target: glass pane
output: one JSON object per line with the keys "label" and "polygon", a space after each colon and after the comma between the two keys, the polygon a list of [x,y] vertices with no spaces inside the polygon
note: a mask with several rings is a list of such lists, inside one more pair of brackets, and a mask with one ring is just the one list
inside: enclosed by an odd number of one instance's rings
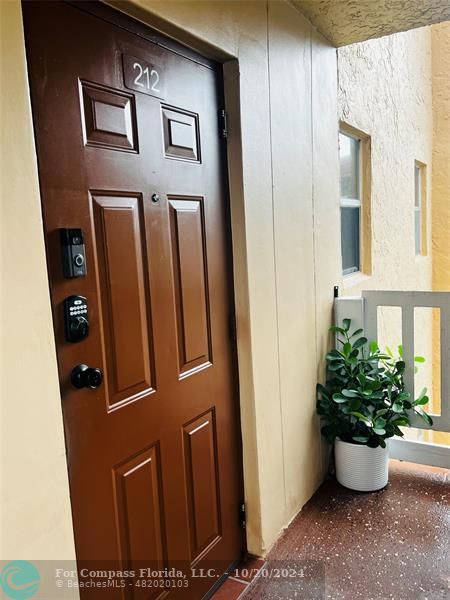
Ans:
{"label": "glass pane", "polygon": [[415,251],[416,255],[422,254],[421,253],[421,214],[420,210],[416,209],[415,212]]}
{"label": "glass pane", "polygon": [[344,274],[360,270],[360,208],[346,208],[341,208],[341,240],[343,267]]}
{"label": "glass pane", "polygon": [[419,208],[421,204],[421,169],[416,164],[415,169],[415,205],[418,209]]}
{"label": "glass pane", "polygon": [[360,199],[359,182],[359,157],[360,141],[354,138],[348,136],[341,133],[339,137],[340,167],[341,195],[342,198]]}

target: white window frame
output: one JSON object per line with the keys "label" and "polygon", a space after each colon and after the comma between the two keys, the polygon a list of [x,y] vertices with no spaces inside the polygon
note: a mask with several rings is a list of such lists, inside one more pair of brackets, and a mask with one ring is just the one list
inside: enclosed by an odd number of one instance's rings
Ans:
{"label": "white window frame", "polygon": [[[416,257],[422,256],[426,255],[426,240],[424,234],[424,228],[425,226],[424,219],[426,219],[425,203],[426,199],[426,191],[425,187],[426,183],[426,165],[416,160],[414,164],[414,252]],[[417,239],[416,220],[417,213],[419,216],[419,239]]]}
{"label": "white window frame", "polygon": [[[358,142],[358,178],[358,194],[359,198],[345,198],[340,195],[340,208],[359,208],[359,264],[355,270],[355,268],[345,269],[342,268],[342,273],[344,277],[362,272],[362,229],[362,225],[363,213],[362,215],[363,177],[362,138],[342,128],[339,129],[339,143],[341,135],[354,139]],[[342,244],[342,223],[341,225],[341,246]],[[341,190],[341,177],[340,179],[340,192]]]}

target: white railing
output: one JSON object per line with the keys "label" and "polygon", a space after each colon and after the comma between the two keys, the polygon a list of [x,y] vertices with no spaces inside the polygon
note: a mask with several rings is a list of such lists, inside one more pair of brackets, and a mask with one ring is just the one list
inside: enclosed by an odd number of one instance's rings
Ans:
{"label": "white railing", "polygon": [[[370,340],[378,340],[378,307],[399,307],[401,312],[403,359],[406,364],[405,377],[405,387],[416,398],[414,362],[415,323],[414,314],[416,308],[436,308],[440,310],[440,414],[433,414],[431,410],[427,410],[434,420],[431,427],[418,417],[412,417],[412,427],[450,433],[450,292],[394,291],[364,291],[361,297],[343,297],[335,299],[335,322],[340,325],[343,318],[352,318],[352,328],[363,327],[366,337]],[[433,464],[450,467],[450,448],[431,444],[394,439],[391,445],[391,454],[398,458]]]}

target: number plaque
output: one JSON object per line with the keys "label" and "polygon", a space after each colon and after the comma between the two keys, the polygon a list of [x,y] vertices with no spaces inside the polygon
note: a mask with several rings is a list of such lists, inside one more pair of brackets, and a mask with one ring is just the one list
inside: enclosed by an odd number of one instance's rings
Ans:
{"label": "number plaque", "polygon": [[142,59],[129,55],[123,54],[124,85],[129,89],[157,97],[164,97],[163,78],[162,69],[158,66],[150,63]]}

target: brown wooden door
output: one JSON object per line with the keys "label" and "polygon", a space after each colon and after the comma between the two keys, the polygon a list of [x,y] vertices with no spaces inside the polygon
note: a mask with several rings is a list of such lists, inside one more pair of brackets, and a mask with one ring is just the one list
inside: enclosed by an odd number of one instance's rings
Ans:
{"label": "brown wooden door", "polygon": [[[231,303],[226,200],[217,113],[220,106],[220,72],[216,66],[150,41],[77,6],[55,2],[43,3],[25,2],[24,11],[27,50],[61,388],[77,555],[80,564],[99,564],[107,560],[128,570],[146,560],[154,568],[216,568],[219,574],[240,557],[243,541],[239,518],[241,497],[237,394],[229,329]],[[59,228],[82,228],[85,237],[87,276],[69,279],[63,276]],[[87,297],[90,325],[89,337],[75,344],[65,340],[63,300],[74,294]],[[169,588],[165,591],[135,589],[117,592],[121,598],[202,597],[217,580],[216,574],[209,578],[191,578],[188,589]],[[69,378],[73,368],[81,363],[102,369],[105,381],[96,389],[76,389]],[[84,590],[83,598],[119,597],[108,590]]]}

